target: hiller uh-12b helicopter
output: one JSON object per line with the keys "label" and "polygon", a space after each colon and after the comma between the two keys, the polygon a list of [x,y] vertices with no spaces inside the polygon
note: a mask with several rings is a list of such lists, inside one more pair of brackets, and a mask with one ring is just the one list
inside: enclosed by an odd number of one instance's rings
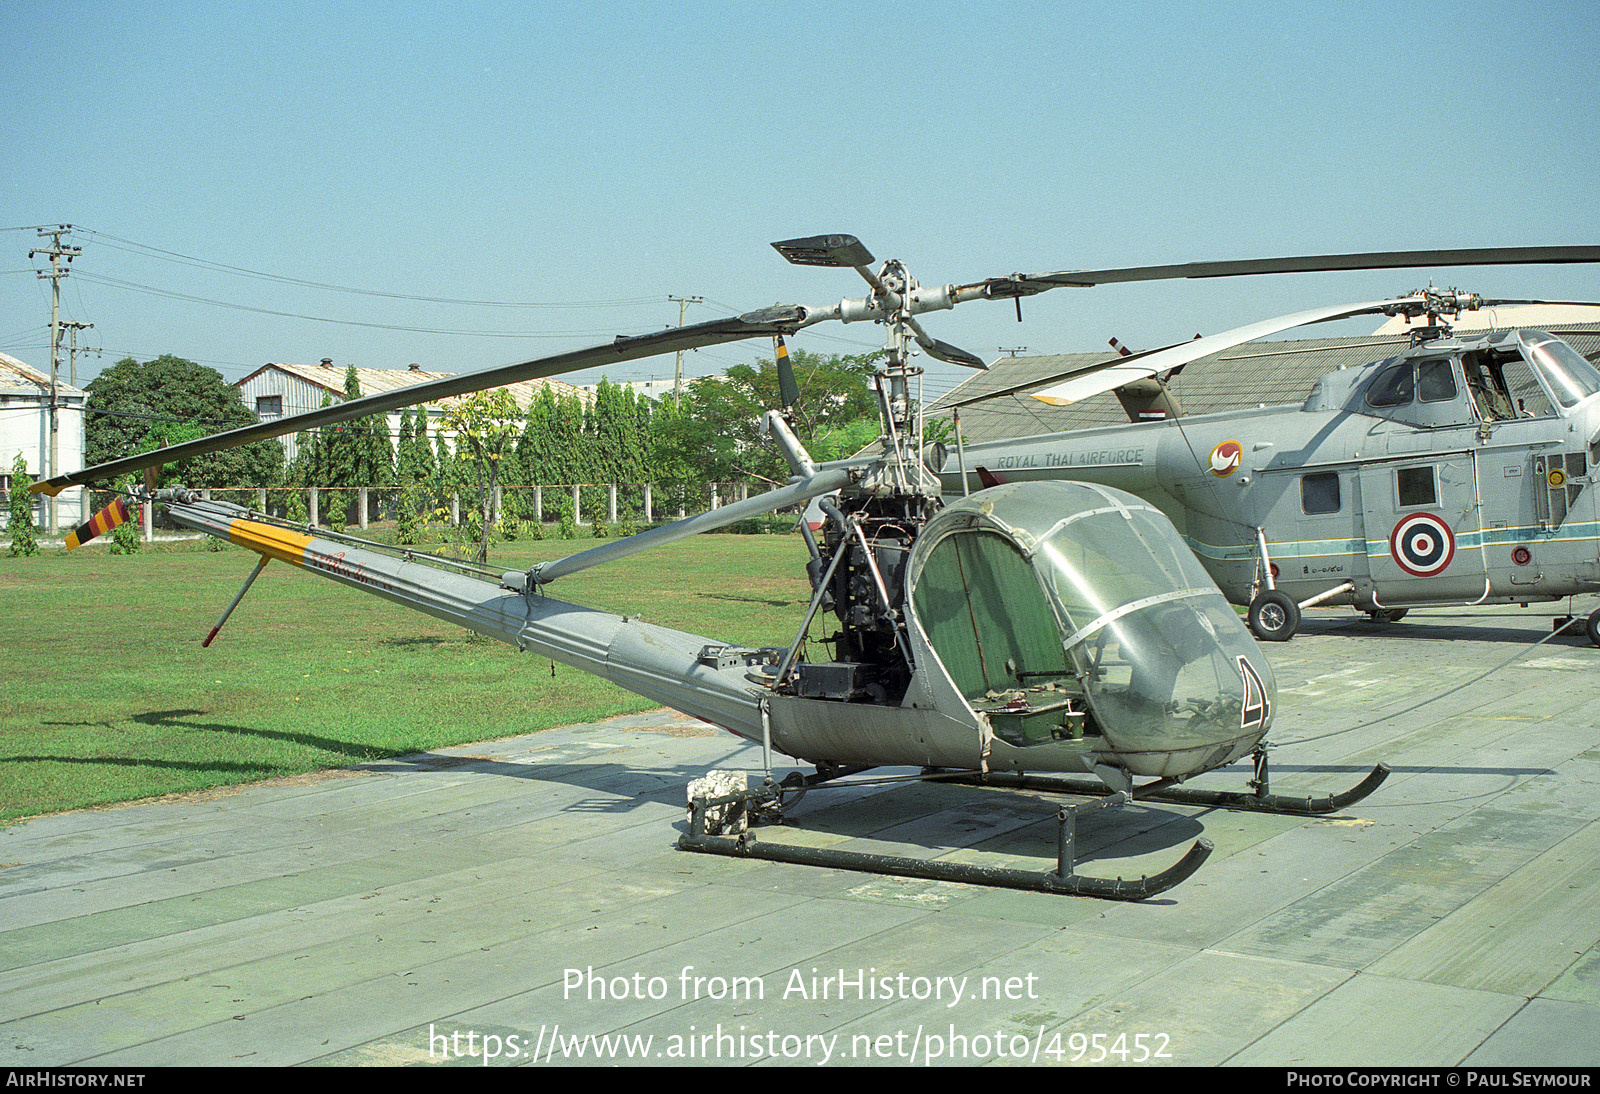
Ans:
{"label": "hiller uh-12b helicopter", "polygon": [[[958,287],[923,288],[893,259],[872,270],[873,258],[852,236],[824,236],[773,245],[796,264],[853,267],[868,281],[870,295],[825,307],[781,306],[368,397],[107,463],[35,485],[49,493],[206,452],[508,383],[753,337],[776,336],[785,411],[797,392],[780,337],[824,320],[873,320],[888,328],[885,361],[876,377],[884,433],[874,453],[822,465],[813,462],[778,410],[764,420],[794,472],[789,486],[520,572],[492,572],[282,521],[181,488],[150,493],[177,523],[254,550],[261,560],[212,633],[216,633],[269,559],[278,559],[597,675],[762,745],[768,780],[756,790],[696,797],[686,849],[1127,899],[1159,893],[1192,873],[1210,851],[1203,839],[1173,868],[1135,882],[1083,876],[1072,868],[1070,811],[1062,810],[1057,870],[1039,874],[799,848],[717,834],[719,816],[776,808],[787,794],[872,766],[912,766],[998,778],[1044,773],[1094,774],[1100,782],[1054,782],[1069,791],[1303,812],[1332,811],[1371,792],[1387,773],[1381,765],[1358,788],[1318,800],[1269,794],[1263,743],[1277,698],[1271,669],[1240,621],[1160,510],[1123,491],[1097,484],[1058,481],[1003,484],[945,504],[934,472],[944,454],[923,451],[912,342],[939,360],[983,368],[978,358],[928,336],[915,316],[970,300],[1016,298],[1071,281],[1068,275],[995,278]],[[746,648],[553,599],[550,587],[578,570],[756,515],[831,495],[820,544],[808,534],[812,595],[795,640],[787,649]],[[1448,262],[1435,252],[1216,264],[1213,275]],[[1249,793],[1199,791],[1171,785],[1253,753],[1257,769]],[[837,620],[830,659],[804,657],[807,632],[824,610]],[[771,782],[773,751],[816,765],[816,775]],[[110,522],[99,515],[75,535],[85,541]]]}
{"label": "hiller uh-12b helicopter", "polygon": [[[1541,601],[1600,590],[1600,492],[1589,490],[1600,450],[1600,371],[1559,338],[1535,330],[1502,330],[1475,337],[1455,337],[1443,317],[1507,302],[1430,289],[1399,299],[1315,310],[1254,324],[1145,355],[1124,357],[1092,374],[1033,381],[1032,396],[1057,406],[1115,389],[1130,417],[1149,412],[1160,421],[964,446],[967,472],[986,484],[1065,477],[1125,488],[1164,510],[1231,602],[1249,607],[1249,626],[1260,639],[1282,642],[1297,632],[1303,609],[1315,604],[1350,604],[1379,620],[1400,618],[1410,607]],[[1156,378],[1238,344],[1307,323],[1376,312],[1422,319],[1403,353],[1364,366],[1331,372],[1317,383],[1303,404],[1185,417]],[[960,489],[961,469],[949,458],[941,469],[947,489]],[[1600,646],[1600,608],[1586,619],[1589,640]],[[1020,386],[957,402],[954,406],[1024,391]]]}

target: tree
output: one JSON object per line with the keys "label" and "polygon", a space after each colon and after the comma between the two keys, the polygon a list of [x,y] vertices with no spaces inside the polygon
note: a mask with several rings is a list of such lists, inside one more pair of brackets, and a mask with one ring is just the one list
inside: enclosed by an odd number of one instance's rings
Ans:
{"label": "tree", "polygon": [[404,468],[403,472],[413,484],[425,484],[431,480],[435,472],[435,456],[428,437],[428,412],[426,407],[416,407],[413,416],[413,433],[411,442],[404,452],[397,454],[398,466]]}
{"label": "tree", "polygon": [[[353,476],[353,448],[344,434],[345,422],[330,427],[314,429],[297,435],[295,458],[285,470],[286,483],[297,490],[291,495],[290,520],[300,520],[298,489],[347,486]],[[318,523],[338,530],[342,529],[347,506],[344,491],[332,488],[319,498]],[[333,405],[332,396],[325,393],[321,403],[322,409]]]}
{"label": "tree", "polygon": [[[85,459],[89,466],[154,448],[163,440],[172,443],[256,423],[257,418],[244,404],[240,393],[216,371],[174,356],[164,355],[144,364],[126,357],[87,384]],[[182,481],[191,485],[253,487],[278,485],[283,468],[283,448],[276,440],[269,440],[188,459],[184,464],[162,467],[159,481]]]}
{"label": "tree", "polygon": [[[373,414],[350,423],[349,436],[352,449],[352,487],[385,488],[393,483],[395,463],[393,448],[389,442],[387,415]],[[362,394],[356,369],[351,365],[347,370],[345,380],[345,401],[361,398]]]}
{"label": "tree", "polygon": [[402,410],[395,456],[395,478],[397,491],[395,515],[398,541],[405,544],[414,544],[420,541],[420,528],[423,511],[428,504],[426,488],[431,471],[431,452],[424,443],[420,451],[429,456],[426,462],[419,458],[416,430],[426,428],[426,409],[419,408],[415,417],[411,408]]}
{"label": "tree", "polygon": [[635,507],[643,502],[636,487],[646,478],[647,438],[641,427],[636,398],[631,388],[613,384],[603,378],[598,388],[593,408],[591,435],[587,438],[592,457],[591,467],[594,481],[618,484],[625,507]]}
{"label": "tree", "polygon": [[446,412],[441,423],[444,428],[455,432],[458,458],[465,456],[478,493],[479,539],[476,560],[481,566],[487,563],[488,543],[493,527],[492,504],[504,457],[517,438],[517,427],[522,415],[510,393],[503,388],[478,392],[455,403]]}
{"label": "tree", "polygon": [[702,468],[692,439],[697,432],[694,428],[688,398],[681,401],[663,400],[656,408],[650,419],[648,430],[648,466],[651,482],[661,489],[659,502],[669,509],[675,506],[687,510],[700,508],[699,491],[708,479]]}
{"label": "tree", "polygon": [[[331,527],[340,528],[349,510],[357,504],[357,490],[365,486],[369,491],[388,487],[394,480],[394,458],[389,442],[387,415],[370,415],[355,421],[340,423],[323,431],[317,485],[331,488],[328,506]],[[354,366],[347,366],[344,382],[344,401],[348,402],[362,397],[358,374]],[[331,396],[325,396],[324,405],[331,405]]]}
{"label": "tree", "polygon": [[[722,377],[706,377],[693,381],[681,406],[664,403],[652,424],[652,461],[658,473],[686,473],[702,482],[722,482],[757,478],[772,483],[786,483],[791,472],[778,450],[759,433],[764,412],[782,405],[775,361],[765,359],[754,365],[735,365]],[[877,401],[870,382],[878,355],[822,356],[800,350],[790,356],[801,395],[792,410],[797,437],[807,446],[827,437],[877,437]]]}
{"label": "tree", "polygon": [[[528,408],[525,427],[517,443],[517,452],[523,473],[532,485],[567,485],[594,480],[587,475],[590,446],[584,435],[584,411],[577,396],[558,397],[550,387],[544,387]],[[571,512],[571,496],[563,492],[554,497],[545,495],[544,509],[546,517],[579,519],[579,515]]]}
{"label": "tree", "polygon": [[28,557],[39,553],[36,530],[33,520],[33,499],[27,490],[33,481],[27,472],[25,459],[19,450],[12,467],[9,497],[9,516],[7,530],[12,542],[8,553],[13,557]]}

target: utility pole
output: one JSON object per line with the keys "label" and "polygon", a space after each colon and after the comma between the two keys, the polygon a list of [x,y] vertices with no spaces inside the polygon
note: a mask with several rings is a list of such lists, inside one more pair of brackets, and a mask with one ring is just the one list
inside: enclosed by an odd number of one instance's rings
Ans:
{"label": "utility pole", "polygon": [[[676,357],[674,396],[675,404],[681,406],[682,370],[683,350],[678,350]],[[677,301],[680,305],[680,315],[679,328],[683,327],[686,307],[690,303],[698,303],[703,302],[703,298],[698,296],[690,297],[679,297],[668,295],[669,301]]]}
{"label": "utility pole", "polygon": [[[49,464],[42,477],[54,477],[59,469],[58,420],[58,378],[61,346],[60,299],[60,280],[68,274],[62,267],[61,259],[65,257],[68,263],[82,253],[80,248],[63,245],[61,237],[71,232],[71,225],[60,225],[55,229],[37,229],[39,237],[51,236],[52,246],[30,249],[29,258],[40,253],[51,257],[51,273],[39,272],[38,277],[52,280],[52,334],[48,423],[49,436],[48,451]],[[51,498],[48,503],[47,529],[53,536],[58,530],[58,512],[56,498]]]}
{"label": "utility pole", "polygon": [[[69,372],[70,377],[69,384],[76,388],[78,384],[76,370],[76,356],[80,349],[77,343],[77,334],[78,330],[93,329],[94,324],[75,321],[63,323],[62,327],[70,332],[69,359],[70,363]],[[97,353],[101,352],[99,348],[84,346],[81,351],[87,353]]]}
{"label": "utility pole", "polygon": [[[75,388],[79,387],[76,367],[76,358],[81,349],[77,343],[77,334],[79,330],[93,329],[94,324],[74,321],[62,324],[70,333],[69,367],[70,385]],[[79,453],[83,452],[86,445],[88,417],[87,410],[87,398],[85,395],[79,405],[78,419],[79,423],[78,436]],[[79,506],[77,518],[80,523],[89,517],[92,496],[88,487],[80,487],[79,492]],[[100,354],[100,347],[81,347],[82,352]]]}

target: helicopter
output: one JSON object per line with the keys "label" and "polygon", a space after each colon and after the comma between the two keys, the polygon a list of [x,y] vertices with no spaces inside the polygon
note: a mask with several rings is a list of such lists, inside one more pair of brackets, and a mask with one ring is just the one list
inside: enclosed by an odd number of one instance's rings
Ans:
{"label": "helicopter", "polygon": [[[1512,329],[1457,336],[1449,319],[1502,301],[1432,287],[1402,298],[1320,309],[1257,323],[1146,355],[1127,355],[1094,372],[1033,382],[1032,397],[1058,407],[1112,389],[1135,424],[964,446],[965,465],[982,484],[1064,476],[1128,489],[1166,511],[1231,603],[1247,607],[1249,627],[1259,640],[1285,641],[1298,631],[1303,610],[1317,604],[1348,604],[1377,621],[1399,621],[1411,607],[1547,601],[1600,590],[1600,512],[1591,486],[1600,440],[1600,372],[1566,342],[1540,330]],[[1419,321],[1401,353],[1324,375],[1301,404],[1184,417],[1164,381],[1187,363],[1268,334],[1327,319],[1378,313]],[[941,466],[947,489],[959,490],[964,477],[956,459]],[[1600,608],[1581,627],[1600,646]],[[1556,627],[1580,627],[1564,615]],[[1020,392],[1015,386],[986,397]]]}
{"label": "helicopter", "polygon": [[[874,767],[916,766],[924,777],[958,777],[1100,796],[1111,806],[1138,799],[1307,814],[1338,810],[1372,793],[1388,774],[1382,763],[1352,789],[1316,799],[1271,792],[1265,743],[1278,701],[1272,666],[1161,508],[1113,485],[1061,479],[1010,482],[946,499],[943,444],[924,445],[917,349],[938,360],[982,369],[982,359],[927,335],[916,316],[972,300],[1015,300],[1086,275],[1012,275],[956,286],[922,287],[898,260],[877,261],[855,237],[835,234],[773,244],[794,265],[853,268],[868,284],[869,295],[822,306],[782,305],[378,394],[117,460],[34,484],[46,494],[241,444],[527,379],[751,338],[777,339],[781,407],[765,413],[764,426],[793,471],[787,486],[521,571],[502,572],[279,519],[181,487],[134,491],[137,501],[162,504],[175,523],[244,547],[260,559],[205,641],[211,642],[269,561],[278,560],[593,674],[761,745],[766,778],[754,789],[715,776],[693,787],[684,849],[1133,901],[1164,891],[1193,873],[1211,850],[1203,838],[1175,865],[1150,877],[1114,880],[1079,874],[1073,861],[1072,808],[1059,811],[1056,870],[1035,873],[826,849],[792,848],[751,838],[747,822],[778,817],[807,790]],[[812,595],[791,645],[752,648],[558,600],[550,594],[571,573],[768,512],[802,506],[815,498],[826,517],[818,535],[802,523]],[[876,384],[882,431],[876,447],[845,460],[816,464],[790,427],[789,412],[799,394],[781,338],[828,320],[875,322],[888,333]],[[1489,252],[1393,252],[1203,265],[1205,276],[1468,261]],[[1249,789],[1232,793],[1178,785],[1249,755],[1255,765]],[[120,499],[73,534],[82,543],[129,515]],[[815,774],[772,778],[774,752],[815,767]],[[1161,268],[1099,272],[1109,281],[1178,276]],[[835,628],[814,658],[808,636],[819,615]],[[1508,261],[1594,261],[1600,250],[1588,258],[1507,256]]]}

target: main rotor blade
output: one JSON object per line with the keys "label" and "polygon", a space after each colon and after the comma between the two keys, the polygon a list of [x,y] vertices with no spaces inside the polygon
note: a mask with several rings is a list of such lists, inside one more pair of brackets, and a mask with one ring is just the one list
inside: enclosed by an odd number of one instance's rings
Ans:
{"label": "main rotor blade", "polygon": [[1393,251],[1191,263],[1124,268],[1013,275],[984,281],[985,295],[994,298],[1029,296],[1057,287],[1090,287],[1103,284],[1173,279],[1196,279],[1269,274],[1484,265],[1600,263],[1600,246],[1555,246]]}
{"label": "main rotor blade", "polygon": [[1022,393],[1051,384],[1057,384],[1076,376],[1097,372],[1113,366],[1126,366],[1164,350],[1189,345],[1188,341],[1137,352],[1128,352],[1043,377],[1038,377],[956,401],[942,404],[938,407],[938,411],[957,409],[1009,395]]}
{"label": "main rotor blade", "polygon": [[1507,306],[1546,306],[1587,307],[1591,308],[1600,307],[1600,301],[1588,300],[1512,299],[1508,298],[1483,298],[1480,303],[1480,308],[1489,308]]}
{"label": "main rotor blade", "polygon": [[1080,373],[1060,384],[1032,393],[1032,397],[1052,405],[1064,406],[1247,342],[1292,328],[1364,314],[1390,312],[1427,304],[1423,296],[1412,297],[1319,308],[1254,323],[1153,352],[1143,357],[1137,365],[1129,365],[1130,358],[1113,358],[1101,369]]}
{"label": "main rotor blade", "polygon": [[791,333],[805,322],[806,308],[781,305],[734,317],[637,336],[619,336],[613,342],[469,374],[451,376],[361,398],[112,461],[33,484],[30,491],[54,496],[68,486],[99,482],[121,474],[289,434],[526,380],[549,377],[588,368],[755,337]]}
{"label": "main rotor blade", "polygon": [[808,501],[812,498],[847,488],[858,476],[848,468],[832,467],[819,470],[807,478],[774,490],[576,553],[562,559],[536,564],[530,571],[534,583],[542,585],[572,573],[744,520]]}

